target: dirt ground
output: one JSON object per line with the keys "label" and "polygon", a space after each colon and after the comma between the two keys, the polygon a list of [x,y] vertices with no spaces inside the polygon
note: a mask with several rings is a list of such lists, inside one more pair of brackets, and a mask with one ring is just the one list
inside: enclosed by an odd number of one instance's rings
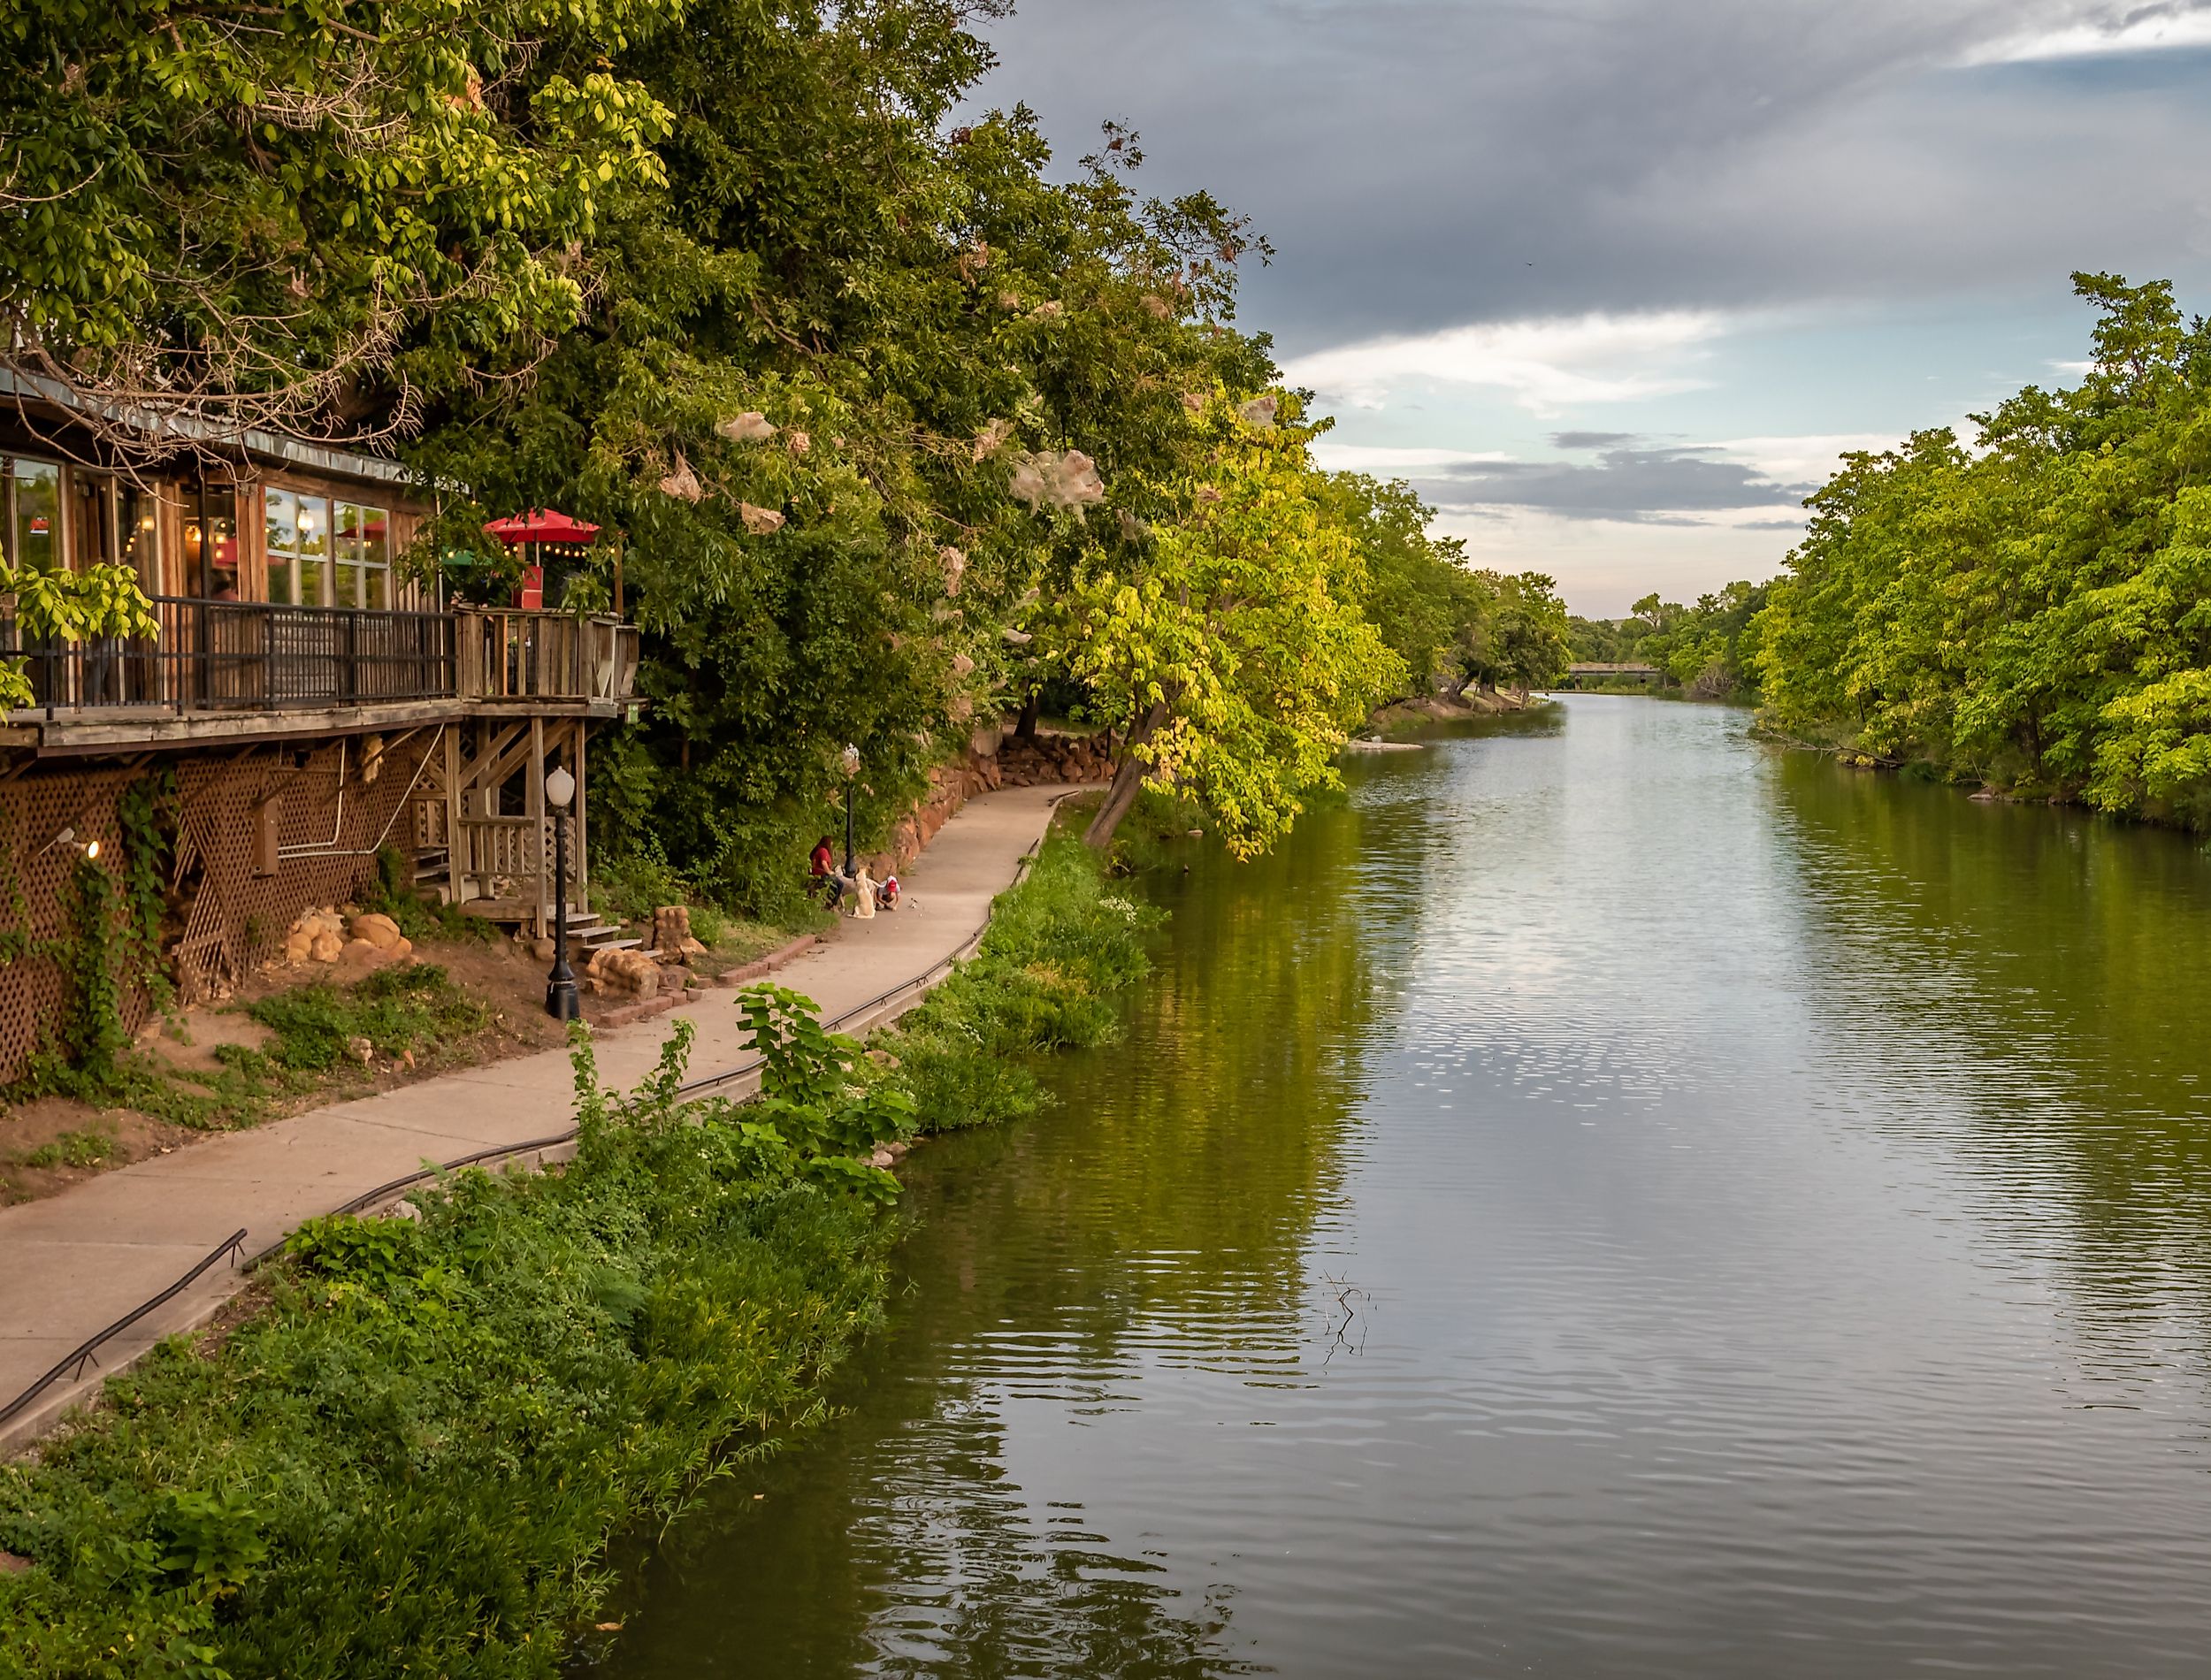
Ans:
{"label": "dirt ground", "polygon": [[[481,1065],[560,1045],[566,1031],[543,1012],[548,964],[532,945],[502,935],[493,939],[432,939],[417,943],[412,960],[435,964],[491,1012],[492,1027],[473,1042],[409,1066],[379,1059],[368,1069],[348,1067],[310,1092],[270,1101],[252,1123],[262,1123],[330,1103],[363,1096],[463,1065]],[[123,1108],[103,1107],[70,1098],[45,1096],[11,1105],[0,1102],[0,1204],[44,1198],[109,1170],[186,1147],[213,1134]],[[279,963],[251,976],[223,1003],[190,1009],[174,1024],[155,1019],[139,1037],[138,1049],[179,1073],[213,1071],[220,1044],[264,1049],[273,1035],[245,1013],[247,1005],[289,989],[325,981],[348,986],[373,972],[372,966],[348,956],[333,965]],[[704,976],[751,959],[789,938],[785,930],[738,923],[712,952],[696,961],[696,971]],[[595,996],[584,989],[585,1019],[595,1022],[631,999],[620,995]]]}

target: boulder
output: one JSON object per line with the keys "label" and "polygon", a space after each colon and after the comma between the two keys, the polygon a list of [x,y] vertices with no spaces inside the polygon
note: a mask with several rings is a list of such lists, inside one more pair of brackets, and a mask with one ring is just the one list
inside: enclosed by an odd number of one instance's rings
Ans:
{"label": "boulder", "polygon": [[370,913],[354,916],[350,927],[350,933],[355,940],[364,941],[380,949],[388,949],[401,943],[403,936],[396,922],[389,916],[378,913]]}
{"label": "boulder", "polygon": [[364,1066],[370,1065],[373,1058],[373,1045],[366,1036],[356,1035],[348,1039],[347,1044],[347,1053],[351,1059]]}
{"label": "boulder", "polygon": [[313,961],[323,963],[334,963],[339,959],[344,945],[335,932],[324,928],[312,935],[308,953]]}

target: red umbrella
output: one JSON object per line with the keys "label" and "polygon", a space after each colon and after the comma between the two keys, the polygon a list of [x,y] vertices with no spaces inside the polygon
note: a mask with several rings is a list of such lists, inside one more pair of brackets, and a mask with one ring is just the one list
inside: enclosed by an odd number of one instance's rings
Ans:
{"label": "red umbrella", "polygon": [[540,542],[587,544],[600,533],[600,526],[578,521],[558,510],[532,508],[521,514],[487,523],[484,530],[509,545]]}

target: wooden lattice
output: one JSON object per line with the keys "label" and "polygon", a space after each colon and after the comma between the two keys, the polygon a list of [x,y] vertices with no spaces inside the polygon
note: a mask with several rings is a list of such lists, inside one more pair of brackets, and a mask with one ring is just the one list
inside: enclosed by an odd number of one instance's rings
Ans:
{"label": "wooden lattice", "polygon": [[[131,780],[173,765],[179,790],[178,829],[171,878],[183,930],[166,953],[179,996],[187,1003],[226,988],[280,951],[289,928],[303,910],[354,898],[372,878],[379,844],[412,845],[417,836],[413,804],[433,795],[440,730],[434,726],[379,741],[372,737],[176,754],[140,767],[70,770],[40,766],[0,786],[0,837],[20,889],[20,903],[0,905],[0,914],[24,920],[34,940],[66,932],[68,874],[78,851],[50,844],[62,828],[74,829],[77,844],[99,839],[104,862],[122,863],[116,802]],[[54,1032],[65,998],[63,975],[50,957],[35,953],[0,966],[0,1081],[14,1078],[42,1038]],[[266,801],[277,809],[278,868],[272,875],[255,873],[256,817]],[[123,1025],[133,1032],[143,1024],[149,1003],[142,994],[126,996]]]}

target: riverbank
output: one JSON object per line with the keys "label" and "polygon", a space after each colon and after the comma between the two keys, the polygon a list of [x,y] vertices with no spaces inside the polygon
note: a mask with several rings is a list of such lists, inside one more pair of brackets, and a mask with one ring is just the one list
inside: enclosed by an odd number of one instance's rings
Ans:
{"label": "riverbank", "polygon": [[543,1174],[466,1172],[414,1201],[415,1218],[314,1220],[226,1319],[196,1340],[173,1339],[110,1388],[110,1405],[0,1475],[0,1637],[27,1676],[552,1674],[570,1637],[588,1627],[605,1584],[594,1563],[615,1531],[677,1509],[717,1464],[769,1451],[818,1418],[817,1385],[877,1319],[889,1227],[877,1205],[895,1187],[868,1157],[901,1133],[1006,1117],[1035,1105],[1018,1058],[1113,1031],[1106,994],[1141,974],[1146,916],[1110,892],[1092,854],[1062,835],[1001,905],[975,958],[868,1060],[847,1058],[804,1028],[771,1036],[762,1103],[676,1097],[687,1029],[629,1098],[606,1096],[586,1054],[578,1061],[583,1135],[575,1162]]}

